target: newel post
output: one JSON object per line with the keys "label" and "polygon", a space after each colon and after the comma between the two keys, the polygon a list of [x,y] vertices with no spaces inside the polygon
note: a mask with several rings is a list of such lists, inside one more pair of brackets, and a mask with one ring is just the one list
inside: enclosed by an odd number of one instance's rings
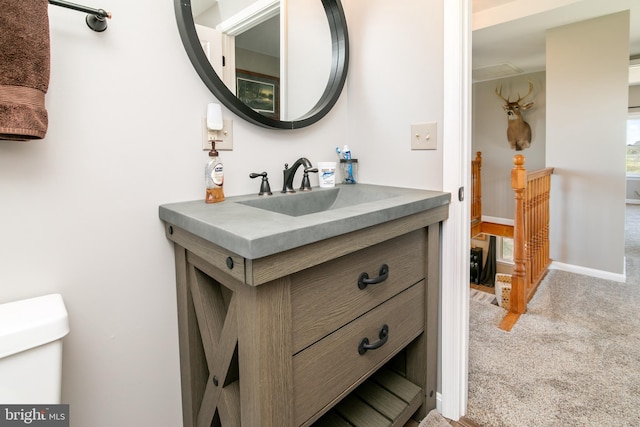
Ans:
{"label": "newel post", "polygon": [[512,286],[510,300],[509,311],[515,313],[523,314],[526,310],[525,291],[525,266],[524,204],[524,195],[526,183],[526,170],[524,167],[525,160],[524,156],[517,154],[513,158],[514,167],[511,174],[511,183],[514,194],[515,203],[514,222],[514,246],[513,251],[514,265],[512,279]]}
{"label": "newel post", "polygon": [[472,183],[471,187],[472,189],[471,212],[471,219],[481,221],[482,211],[482,191],[481,178],[482,156],[480,150],[476,154],[476,158],[472,162]]}

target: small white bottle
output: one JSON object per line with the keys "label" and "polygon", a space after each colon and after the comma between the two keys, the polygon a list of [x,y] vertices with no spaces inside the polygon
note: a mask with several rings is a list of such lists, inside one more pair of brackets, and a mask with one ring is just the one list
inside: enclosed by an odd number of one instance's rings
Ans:
{"label": "small white bottle", "polygon": [[224,201],[225,197],[223,192],[224,174],[223,164],[222,163],[218,153],[215,149],[215,141],[211,141],[212,145],[212,148],[209,153],[209,158],[205,166],[205,184],[206,188],[205,201],[207,203],[215,203]]}

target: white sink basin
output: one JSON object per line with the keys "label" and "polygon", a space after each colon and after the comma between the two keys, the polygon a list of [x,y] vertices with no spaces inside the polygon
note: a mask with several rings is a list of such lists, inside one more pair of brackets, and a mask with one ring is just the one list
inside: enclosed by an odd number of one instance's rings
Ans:
{"label": "white sink basin", "polygon": [[292,194],[285,194],[279,193],[272,196],[264,196],[260,198],[236,202],[241,204],[277,213],[296,217],[306,215],[378,201],[398,196],[390,191],[373,190],[369,187],[361,186],[341,186],[336,188],[322,189],[315,189],[311,191],[299,192]]}

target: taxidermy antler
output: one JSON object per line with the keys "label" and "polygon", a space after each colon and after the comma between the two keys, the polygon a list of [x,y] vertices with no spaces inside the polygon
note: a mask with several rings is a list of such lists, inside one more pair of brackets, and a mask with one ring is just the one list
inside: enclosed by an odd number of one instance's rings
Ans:
{"label": "taxidermy antler", "polygon": [[529,147],[531,142],[531,129],[529,124],[525,122],[522,116],[522,111],[530,109],[533,105],[533,101],[525,104],[520,103],[533,92],[533,83],[529,81],[529,90],[527,94],[521,98],[518,93],[518,100],[511,102],[509,98],[505,98],[502,94],[501,85],[496,88],[496,94],[506,103],[503,107],[507,113],[508,119],[507,138],[510,144],[511,148],[520,151]]}

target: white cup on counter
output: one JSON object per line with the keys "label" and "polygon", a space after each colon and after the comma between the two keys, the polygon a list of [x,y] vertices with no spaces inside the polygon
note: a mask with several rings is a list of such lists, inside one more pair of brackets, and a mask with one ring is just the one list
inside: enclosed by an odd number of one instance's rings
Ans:
{"label": "white cup on counter", "polygon": [[319,187],[334,187],[336,182],[335,178],[336,172],[336,162],[318,162],[318,169]]}

